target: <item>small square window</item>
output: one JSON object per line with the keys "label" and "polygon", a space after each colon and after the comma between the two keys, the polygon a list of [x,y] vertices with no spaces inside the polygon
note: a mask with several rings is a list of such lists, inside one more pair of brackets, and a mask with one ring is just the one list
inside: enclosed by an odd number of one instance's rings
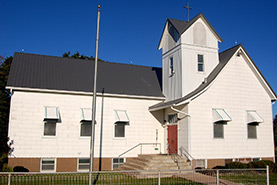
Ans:
{"label": "small square window", "polygon": [[44,122],[44,136],[56,136],[56,122]]}
{"label": "small square window", "polygon": [[123,164],[124,164],[124,158],[113,158],[113,169],[115,169],[119,167]]}
{"label": "small square window", "polygon": [[216,122],[215,124],[214,122],[214,138],[224,138],[224,124],[220,122]]}
{"label": "small square window", "polygon": [[81,136],[91,136],[92,131],[91,124],[92,126],[92,122],[90,121],[88,122],[81,122],[80,135]]}
{"label": "small square window", "polygon": [[204,56],[202,55],[198,55],[198,72],[203,72],[204,70]]}
{"label": "small square window", "polygon": [[248,138],[251,139],[256,139],[257,137],[257,125],[248,124],[247,128],[248,126]]}
{"label": "small square window", "polygon": [[177,123],[178,119],[177,114],[171,114],[173,115],[168,115],[168,123]]}
{"label": "small square window", "polygon": [[79,158],[78,161],[78,171],[89,171],[90,163],[90,158]]}
{"label": "small square window", "polygon": [[41,162],[41,171],[44,172],[54,172],[55,170],[55,159],[42,159]]}
{"label": "small square window", "polygon": [[125,123],[120,122],[116,122],[115,125],[115,137],[125,137]]}

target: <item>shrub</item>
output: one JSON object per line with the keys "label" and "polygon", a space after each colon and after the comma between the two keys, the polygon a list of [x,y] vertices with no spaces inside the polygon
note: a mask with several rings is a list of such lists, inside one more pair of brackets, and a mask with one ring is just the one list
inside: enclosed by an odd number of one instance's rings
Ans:
{"label": "shrub", "polygon": [[0,170],[3,172],[12,172],[13,171],[11,167],[10,167],[6,164],[4,164],[2,169]]}
{"label": "shrub", "polygon": [[223,166],[216,166],[211,169],[225,169],[227,167]]}
{"label": "shrub", "polygon": [[13,168],[13,172],[28,172],[30,171],[26,168],[22,166],[16,166]]}
{"label": "shrub", "polygon": [[227,169],[246,169],[248,167],[247,164],[239,162],[232,162],[225,165],[226,170]]}
{"label": "shrub", "polygon": [[267,164],[268,166],[272,166],[275,164],[271,161],[267,160],[262,160],[260,161],[256,161],[248,163],[248,168],[266,168]]}

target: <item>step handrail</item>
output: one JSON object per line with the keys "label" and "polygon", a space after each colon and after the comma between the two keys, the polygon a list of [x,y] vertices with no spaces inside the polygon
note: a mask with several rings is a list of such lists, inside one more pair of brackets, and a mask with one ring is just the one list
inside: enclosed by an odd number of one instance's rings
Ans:
{"label": "step handrail", "polygon": [[182,146],[179,148],[181,155],[182,155],[186,157],[190,162],[191,163],[193,162],[191,161],[196,159]]}
{"label": "step handrail", "polygon": [[140,143],[136,145],[124,152],[119,155],[118,158],[119,158],[125,154],[131,151],[140,146],[141,146],[140,154],[142,154],[142,146],[145,145],[157,145],[155,146],[159,145],[159,149],[161,154],[161,143]]}
{"label": "step handrail", "polygon": [[168,154],[166,155],[169,155],[169,150],[173,151],[173,155],[171,155],[172,160],[176,163],[177,163],[178,168],[180,168],[179,164],[181,159],[181,157],[173,147],[168,143],[167,142],[167,146]]}

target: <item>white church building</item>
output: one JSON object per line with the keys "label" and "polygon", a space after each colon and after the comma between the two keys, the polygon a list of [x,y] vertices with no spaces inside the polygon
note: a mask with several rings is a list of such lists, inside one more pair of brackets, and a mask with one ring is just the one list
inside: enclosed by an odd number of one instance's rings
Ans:
{"label": "white church building", "polygon": [[[98,63],[96,128],[95,133],[95,160],[94,169],[98,170],[101,163],[101,170],[112,170],[120,165],[130,158],[136,157],[140,154],[171,153],[178,153],[185,156],[193,162],[193,167],[211,168],[233,161],[247,162],[261,159],[274,160],[274,142],[273,133],[272,102],[277,100],[276,95],[242,45],[237,45],[219,54],[218,42],[222,42],[221,38],[201,13],[188,22],[174,19],[167,19],[159,45],[162,50],[162,68],[151,67],[105,62]],[[32,171],[51,171],[55,172],[72,171],[83,171],[88,169],[89,159],[94,61],[23,53],[15,53],[7,85],[11,92],[11,99],[9,129],[9,136],[13,143],[13,151],[9,158],[9,166],[23,166]]]}

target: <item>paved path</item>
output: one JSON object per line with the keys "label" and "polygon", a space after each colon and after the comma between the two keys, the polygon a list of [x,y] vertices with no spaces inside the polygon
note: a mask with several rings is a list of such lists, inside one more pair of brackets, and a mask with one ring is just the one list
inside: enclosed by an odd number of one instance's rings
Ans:
{"label": "paved path", "polygon": [[[178,175],[178,177],[182,177],[188,180],[204,184],[209,185],[216,185],[216,177],[211,177],[213,176],[206,175],[199,173],[193,172],[189,172],[191,173],[183,173]],[[226,180],[224,180],[220,179],[220,183],[218,184],[223,185],[242,185],[241,183],[237,183]]]}

